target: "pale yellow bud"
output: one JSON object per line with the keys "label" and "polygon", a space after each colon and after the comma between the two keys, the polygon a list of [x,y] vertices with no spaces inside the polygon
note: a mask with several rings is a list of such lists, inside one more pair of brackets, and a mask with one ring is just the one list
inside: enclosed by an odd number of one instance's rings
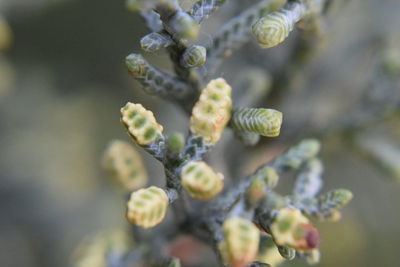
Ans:
{"label": "pale yellow bud", "polygon": [[136,142],[141,145],[147,145],[155,141],[162,135],[163,127],[159,124],[157,122],[152,112],[146,109],[140,104],[136,104],[128,102],[121,110],[121,120],[127,129],[129,134],[133,137]]}
{"label": "pale yellow bud", "polygon": [[147,188],[138,190],[132,193],[130,199],[127,204],[127,218],[130,222],[142,227],[147,228],[152,227],[160,223],[164,218],[167,210],[168,202],[168,198],[165,191],[163,189],[153,186]]}
{"label": "pale yellow bud", "polygon": [[129,190],[133,190],[141,187],[146,184],[147,180],[147,173],[142,160],[140,156],[133,146],[126,142],[118,140],[113,140],[109,145],[104,153],[103,158],[103,167],[109,174],[112,179],[121,185],[124,189]]}
{"label": "pale yellow bud", "polygon": [[182,169],[181,176],[181,182],[183,187],[188,193],[192,197],[197,199],[206,200],[210,199],[217,195],[221,191],[223,187],[223,176],[221,173],[217,173],[209,166],[205,162],[201,161],[191,161],[185,165]]}
{"label": "pale yellow bud", "polygon": [[224,238],[219,245],[219,249],[224,260],[227,264],[231,264],[233,267],[242,267],[246,266],[250,262],[254,261],[257,255],[260,237],[259,231],[255,225],[250,221],[240,217],[231,217],[224,222],[222,227],[223,231]]}
{"label": "pale yellow bud", "polygon": [[221,78],[210,81],[206,88],[202,92],[198,101],[193,108],[190,123],[190,129],[193,134],[201,136],[208,142],[213,143],[217,142],[230,118],[232,105],[231,94],[231,88],[224,79]]}

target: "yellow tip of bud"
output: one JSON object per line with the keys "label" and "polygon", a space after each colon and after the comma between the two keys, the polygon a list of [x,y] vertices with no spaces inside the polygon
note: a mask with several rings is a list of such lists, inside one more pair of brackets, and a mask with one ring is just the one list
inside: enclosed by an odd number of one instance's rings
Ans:
{"label": "yellow tip of bud", "polygon": [[136,142],[141,145],[146,145],[152,143],[158,139],[162,135],[163,127],[159,124],[157,122],[152,112],[146,109],[140,104],[136,104],[128,102],[121,110],[121,121],[127,129],[129,134],[133,137]]}
{"label": "yellow tip of bud", "polygon": [[130,222],[142,227],[147,228],[152,227],[158,224],[164,219],[167,209],[168,203],[168,199],[167,195],[163,189],[154,186],[143,189],[139,189],[131,194],[130,199],[127,204],[127,218]]}

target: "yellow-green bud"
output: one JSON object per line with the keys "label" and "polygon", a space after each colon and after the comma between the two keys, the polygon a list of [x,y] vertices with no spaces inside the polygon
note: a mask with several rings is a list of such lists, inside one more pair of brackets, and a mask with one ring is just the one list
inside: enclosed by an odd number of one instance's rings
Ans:
{"label": "yellow-green bud", "polygon": [[285,246],[291,248],[302,251],[309,251],[316,248],[319,243],[319,234],[317,230],[301,212],[302,211],[295,209],[285,208],[280,210],[274,219],[270,226],[271,233],[277,245]]}
{"label": "yellow-green bud", "polygon": [[240,217],[231,217],[224,222],[222,227],[224,239],[219,244],[219,249],[223,258],[226,263],[231,265],[234,267],[241,267],[245,266],[251,262],[254,261],[257,255],[260,237],[260,233],[256,226],[250,221]]}
{"label": "yellow-green bud", "polygon": [[103,156],[103,166],[113,180],[119,183],[124,189],[129,190],[133,190],[142,187],[147,181],[147,173],[142,160],[140,156],[133,146],[126,142],[118,140],[113,140],[108,146]]}
{"label": "yellow-green bud", "polygon": [[140,145],[146,145],[152,143],[162,136],[163,127],[159,124],[157,122],[152,112],[146,109],[140,104],[136,104],[128,102],[121,110],[121,120],[127,129],[131,137]]}
{"label": "yellow-green bud", "polygon": [[221,173],[217,173],[209,166],[205,162],[201,161],[192,161],[184,165],[182,169],[181,176],[181,182],[183,187],[188,193],[192,197],[197,199],[206,200],[210,199],[217,195],[221,191],[223,187],[223,176]]}
{"label": "yellow-green bud", "polygon": [[163,189],[153,186],[144,189],[140,189],[136,191],[131,194],[130,199],[127,204],[127,212],[126,214],[128,221],[144,228],[152,227],[160,223],[164,218],[167,210],[168,202],[168,198],[166,193]]}
{"label": "yellow-green bud", "polygon": [[206,88],[202,92],[198,101],[193,108],[190,123],[190,128],[192,133],[203,137],[205,141],[212,143],[216,143],[219,139],[224,129],[230,118],[231,114],[232,101],[231,98],[231,88],[224,79],[221,78],[210,81]]}
{"label": "yellow-green bud", "polygon": [[262,48],[269,48],[277,45],[284,41],[292,30],[293,30],[295,23],[299,21],[306,12],[306,6],[300,2],[294,1],[286,4],[284,7],[265,16],[260,19],[253,25],[252,30]]}
{"label": "yellow-green bud", "polygon": [[273,109],[257,108],[238,108],[234,110],[232,118],[232,125],[235,129],[243,131],[247,131],[257,133],[264,136],[271,137],[275,137],[279,135],[283,117],[282,113],[278,111]]}

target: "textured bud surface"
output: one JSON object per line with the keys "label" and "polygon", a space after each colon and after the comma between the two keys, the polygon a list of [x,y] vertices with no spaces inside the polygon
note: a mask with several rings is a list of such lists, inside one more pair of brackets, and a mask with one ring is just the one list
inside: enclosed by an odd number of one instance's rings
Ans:
{"label": "textured bud surface", "polygon": [[201,136],[208,142],[214,143],[218,141],[226,125],[230,118],[232,105],[231,94],[231,88],[224,79],[221,78],[210,81],[206,88],[202,92],[199,100],[195,105],[193,109],[190,124],[190,129],[193,134]]}
{"label": "textured bud surface", "polygon": [[306,217],[302,214],[300,210],[294,209],[284,208],[279,211],[270,227],[271,232],[275,242],[277,245],[286,246],[297,250],[304,251],[309,251],[317,247],[319,243],[319,233]]}
{"label": "textured bud surface", "polygon": [[243,218],[239,217],[231,217],[224,222],[222,227],[223,229],[224,240],[219,244],[219,248],[223,257],[225,262],[230,264],[235,267],[243,267],[254,260],[257,255],[260,237],[259,231],[255,225],[251,222]]}
{"label": "textured bud surface", "polygon": [[164,190],[154,186],[143,189],[139,189],[131,194],[130,199],[127,204],[127,218],[130,222],[142,227],[147,228],[152,227],[158,224],[162,221],[165,216],[167,210],[168,202],[168,198]]}
{"label": "textured bud surface", "polygon": [[212,198],[216,195],[222,190],[223,186],[223,175],[220,173],[215,173],[213,169],[204,162],[200,161],[191,161],[185,165],[182,169],[181,176],[181,181],[182,185],[191,197],[203,200],[207,200]]}
{"label": "textured bud surface", "polygon": [[133,146],[126,142],[118,140],[115,140],[110,143],[103,156],[103,165],[106,170],[114,180],[118,182],[122,187],[128,190],[133,190],[138,188],[144,185],[147,181],[147,173],[143,164],[143,162],[140,156],[136,151]]}
{"label": "textured bud surface", "polygon": [[206,48],[202,46],[196,45],[194,45],[186,49],[182,56],[181,64],[185,67],[189,68],[198,67],[204,65],[204,64],[206,60]]}
{"label": "textured bud surface", "polygon": [[275,137],[279,135],[283,117],[282,113],[278,111],[273,109],[255,108],[238,108],[233,112],[232,121],[232,126],[239,130],[254,132],[264,136]]}
{"label": "textured bud surface", "polygon": [[142,145],[146,145],[152,143],[158,139],[162,135],[163,127],[159,124],[157,122],[152,112],[146,109],[140,104],[135,104],[128,102],[121,110],[121,120],[127,129],[129,134],[133,137],[138,144]]}
{"label": "textured bud surface", "polygon": [[277,45],[284,41],[292,30],[293,30],[295,23],[299,21],[305,12],[305,7],[303,3],[297,2],[291,2],[287,4],[286,3],[285,7],[271,13],[262,18],[256,22],[253,26],[252,30],[262,48],[269,48]]}

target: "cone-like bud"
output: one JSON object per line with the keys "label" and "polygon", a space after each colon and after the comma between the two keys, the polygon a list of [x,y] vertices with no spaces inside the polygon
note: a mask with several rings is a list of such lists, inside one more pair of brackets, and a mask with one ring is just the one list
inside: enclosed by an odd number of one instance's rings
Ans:
{"label": "cone-like bud", "polygon": [[262,48],[269,48],[277,45],[284,41],[288,37],[289,33],[293,30],[295,23],[299,21],[303,17],[306,12],[306,7],[303,3],[296,1],[292,1],[287,3],[284,7],[278,10],[271,13],[260,19],[253,25],[252,30],[259,43]]}
{"label": "cone-like bud", "polygon": [[161,48],[165,48],[173,44],[173,40],[167,35],[154,32],[151,33],[146,35],[140,40],[141,48],[147,52],[155,52],[161,49]]}
{"label": "cone-like bud", "polygon": [[206,88],[202,92],[199,100],[195,105],[192,111],[192,114],[190,122],[190,129],[193,134],[203,137],[205,141],[212,143],[216,143],[219,139],[226,125],[230,118],[232,102],[231,97],[231,88],[224,79],[221,78],[210,81]]}
{"label": "cone-like bud", "polygon": [[187,68],[192,68],[202,66],[206,61],[206,48],[202,46],[198,45],[193,45],[188,48],[185,51],[182,56],[181,63],[181,65]]}
{"label": "cone-like bud", "polygon": [[217,195],[221,191],[223,187],[223,176],[221,173],[217,173],[209,166],[205,162],[201,161],[191,161],[185,165],[182,169],[181,176],[181,182],[183,187],[188,193],[192,197],[197,199],[206,200],[210,199]]}
{"label": "cone-like bud", "polygon": [[12,33],[10,28],[6,20],[0,16],[0,51],[7,49],[10,45],[12,41]]}
{"label": "cone-like bud", "polygon": [[143,186],[147,181],[147,173],[142,160],[140,156],[133,146],[126,142],[118,140],[113,140],[109,145],[104,153],[103,158],[103,166],[113,180],[119,183],[124,189],[129,190],[134,190]]}
{"label": "cone-like bud", "polygon": [[271,137],[275,137],[279,135],[283,117],[281,112],[273,109],[255,108],[239,108],[234,110],[232,118],[232,126],[236,129],[243,131],[247,131],[257,133],[261,135]]}
{"label": "cone-like bud", "polygon": [[152,112],[146,109],[140,104],[136,104],[128,102],[121,110],[121,120],[124,125],[127,129],[131,137],[140,145],[146,145],[152,143],[162,136],[163,127],[159,124],[157,122]]}
{"label": "cone-like bud", "polygon": [[190,39],[196,39],[199,33],[199,25],[188,13],[181,11],[177,11],[172,17],[169,25],[173,31],[177,33],[180,37]]}
{"label": "cone-like bud", "polygon": [[163,189],[154,186],[143,189],[139,189],[131,194],[130,199],[127,204],[127,218],[130,222],[142,227],[147,228],[152,227],[158,224],[164,219],[167,209],[168,203],[168,199],[167,195]]}
{"label": "cone-like bud", "polygon": [[297,250],[304,251],[309,251],[316,248],[319,243],[319,234],[316,229],[303,214],[299,210],[295,209],[284,208],[280,210],[274,219],[270,227],[271,232],[275,242],[277,245],[286,246]]}
{"label": "cone-like bud", "polygon": [[231,217],[224,222],[222,227],[223,231],[224,238],[219,245],[220,252],[225,262],[235,267],[243,267],[255,260],[258,250],[260,235],[259,231],[255,225],[251,222],[243,218],[239,217]]}

